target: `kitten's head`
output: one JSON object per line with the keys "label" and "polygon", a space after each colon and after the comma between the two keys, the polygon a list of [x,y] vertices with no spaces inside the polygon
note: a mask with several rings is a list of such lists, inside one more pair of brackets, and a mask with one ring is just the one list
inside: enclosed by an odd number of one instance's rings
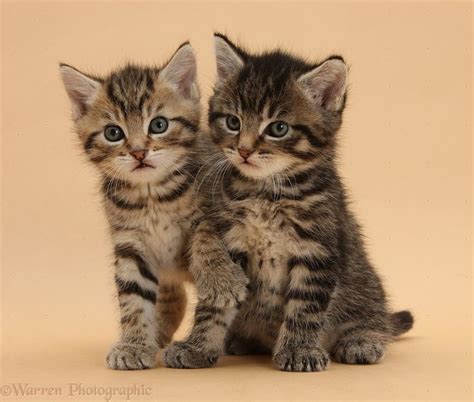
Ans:
{"label": "kitten's head", "polygon": [[60,70],[63,81],[72,104],[72,110],[75,126],[89,159],[94,162],[105,176],[128,181],[145,183],[158,180],[179,165],[181,161],[192,153],[198,127],[200,114],[199,93],[196,80],[196,62],[192,47],[186,42],[176,52],[168,63],[161,68],[130,65],[115,71],[105,77],[87,75],[68,65],[60,64]]}
{"label": "kitten's head", "polygon": [[220,148],[227,158],[244,176],[256,179],[269,178],[276,174],[298,170],[323,159],[332,157],[334,150],[334,135],[340,126],[345,103],[347,69],[343,59],[338,56],[333,56],[318,64],[310,64],[280,51],[276,51],[259,55],[252,55],[238,47],[222,34],[215,34],[215,44],[218,79],[213,96],[210,101],[209,120],[213,142]]}

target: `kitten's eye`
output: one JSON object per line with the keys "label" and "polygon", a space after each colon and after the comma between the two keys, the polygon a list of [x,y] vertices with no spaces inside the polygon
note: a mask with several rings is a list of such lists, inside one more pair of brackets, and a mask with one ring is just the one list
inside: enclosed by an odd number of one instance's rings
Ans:
{"label": "kitten's eye", "polygon": [[119,126],[111,125],[106,127],[104,131],[104,135],[107,140],[111,142],[117,142],[121,140],[125,137],[125,135],[123,131]]}
{"label": "kitten's eye", "polygon": [[155,118],[150,122],[149,129],[149,134],[162,134],[167,131],[169,124],[168,125],[168,120],[165,118],[160,116]]}
{"label": "kitten's eye", "polygon": [[272,136],[270,137],[280,138],[284,137],[288,132],[289,131],[289,127],[287,123],[280,121],[276,121],[278,122],[271,123],[268,127],[267,131],[267,135]]}
{"label": "kitten's eye", "polygon": [[240,120],[237,116],[233,115],[229,115],[226,119],[226,123],[227,127],[229,130],[237,132],[240,131],[241,125]]}

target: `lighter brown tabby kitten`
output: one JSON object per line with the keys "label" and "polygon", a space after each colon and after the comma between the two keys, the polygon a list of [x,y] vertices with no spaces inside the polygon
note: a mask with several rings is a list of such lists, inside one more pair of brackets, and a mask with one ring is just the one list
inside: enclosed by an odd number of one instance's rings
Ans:
{"label": "lighter brown tabby kitten", "polygon": [[196,80],[196,62],[193,50],[188,43],[183,43],[167,64],[160,68],[129,65],[104,77],[87,75],[68,65],[61,64],[60,69],[63,81],[72,104],[73,122],[87,156],[96,167],[101,177],[103,201],[114,247],[115,261],[115,276],[121,315],[121,340],[113,346],[106,360],[109,368],[123,370],[142,369],[154,366],[158,348],[168,344],[184,315],[186,300],[183,282],[190,279],[186,254],[192,220],[196,209],[194,180],[198,167],[195,150],[200,114],[199,92]]}
{"label": "lighter brown tabby kitten", "polygon": [[276,368],[287,371],[320,371],[325,369],[330,359],[349,364],[370,364],[380,361],[389,342],[412,327],[413,318],[408,311],[393,313],[388,305],[382,283],[366,253],[359,225],[350,210],[336,164],[337,133],[341,125],[346,96],[347,68],[341,56],[333,56],[320,63],[309,63],[279,50],[255,55],[235,45],[224,36],[215,36],[218,78],[209,106],[210,138],[216,148],[210,158],[214,167],[209,171],[211,188],[206,214],[200,221],[193,235],[190,270],[195,278],[199,297],[193,330],[185,341],[172,344],[165,353],[165,364],[170,367],[183,368],[209,367],[224,349],[229,354],[271,353]]}

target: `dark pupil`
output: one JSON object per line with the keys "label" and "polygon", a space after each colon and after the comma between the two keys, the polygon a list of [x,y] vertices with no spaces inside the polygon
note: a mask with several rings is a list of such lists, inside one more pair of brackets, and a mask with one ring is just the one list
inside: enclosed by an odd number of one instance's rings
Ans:
{"label": "dark pupil", "polygon": [[278,122],[273,124],[271,132],[273,135],[278,137],[278,136],[282,137],[283,136],[288,132],[288,125],[282,122]]}
{"label": "dark pupil", "polygon": [[122,139],[123,137],[123,133],[121,129],[119,127],[115,126],[111,126],[106,128],[105,133],[106,138],[110,141],[118,141]]}
{"label": "dark pupil", "polygon": [[239,119],[235,116],[229,116],[227,120],[228,127],[232,130],[238,130],[240,127],[240,123]]}
{"label": "dark pupil", "polygon": [[153,119],[150,125],[150,131],[153,133],[157,134],[162,133],[166,131],[168,126],[166,119],[159,117],[161,118],[157,118]]}

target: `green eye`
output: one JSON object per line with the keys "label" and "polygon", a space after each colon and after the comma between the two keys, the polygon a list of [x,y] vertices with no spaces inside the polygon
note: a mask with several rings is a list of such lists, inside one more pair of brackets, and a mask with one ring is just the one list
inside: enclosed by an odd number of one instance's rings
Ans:
{"label": "green eye", "polygon": [[237,116],[233,115],[228,115],[226,119],[226,124],[228,129],[232,131],[240,131],[241,126],[240,121],[240,120]]}
{"label": "green eye", "polygon": [[168,120],[165,118],[160,116],[155,118],[150,122],[149,129],[149,134],[161,134],[167,131],[169,124],[168,125]]}
{"label": "green eye", "polygon": [[117,142],[121,140],[125,137],[123,130],[118,126],[112,125],[106,127],[104,131],[104,135],[107,140],[111,142]]}
{"label": "green eye", "polygon": [[287,123],[280,121],[276,121],[278,122],[271,123],[268,130],[267,134],[272,137],[278,138],[282,138],[283,137],[288,133],[289,129],[289,127]]}

